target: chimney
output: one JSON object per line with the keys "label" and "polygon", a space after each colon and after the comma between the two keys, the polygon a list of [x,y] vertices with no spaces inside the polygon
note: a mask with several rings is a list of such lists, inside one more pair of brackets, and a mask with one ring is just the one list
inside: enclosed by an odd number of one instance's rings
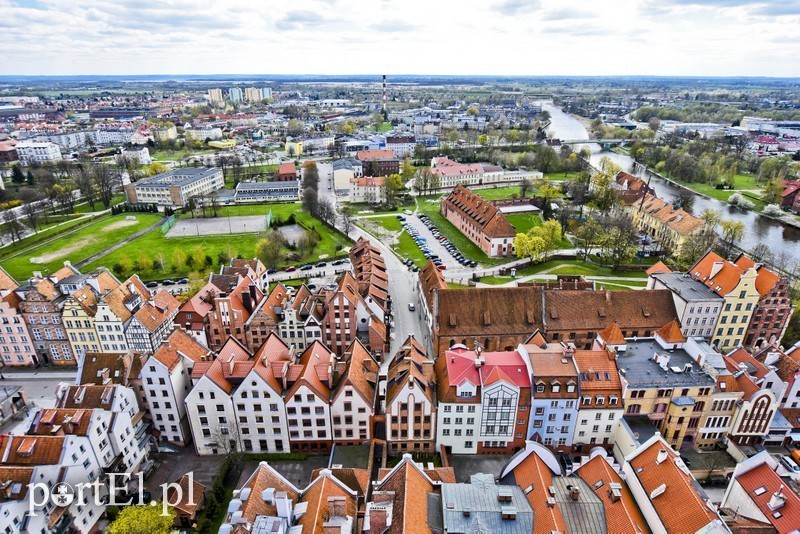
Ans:
{"label": "chimney", "polygon": [[248,313],[252,313],[253,309],[253,304],[251,296],[249,292],[242,292],[241,296],[242,298],[243,305],[245,309]]}
{"label": "chimney", "polygon": [[275,493],[275,505],[278,517],[284,518],[288,519],[292,517],[292,510],[293,512],[292,502],[285,491]]}
{"label": "chimney", "polygon": [[570,496],[573,501],[578,501],[580,496],[580,491],[578,487],[576,486],[570,486],[569,488],[570,492]]}
{"label": "chimney", "polygon": [[657,465],[662,463],[669,457],[668,453],[666,449],[660,449],[657,456],[656,463]]}
{"label": "chimney", "polygon": [[787,497],[783,494],[782,490],[784,486],[781,484],[780,488],[772,495],[768,504],[769,508],[774,511],[784,506]]}
{"label": "chimney", "polygon": [[346,517],[347,513],[346,508],[346,501],[345,497],[337,496],[333,497],[328,497],[328,512],[330,517]]}

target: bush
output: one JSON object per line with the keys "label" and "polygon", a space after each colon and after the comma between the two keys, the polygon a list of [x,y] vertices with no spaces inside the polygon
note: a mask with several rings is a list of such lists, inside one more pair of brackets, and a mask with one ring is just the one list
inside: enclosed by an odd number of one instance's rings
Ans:
{"label": "bush", "polygon": [[754,203],[747,199],[739,193],[733,193],[728,199],[728,203],[743,209],[749,210],[754,207]]}
{"label": "bush", "polygon": [[778,204],[769,204],[763,209],[763,213],[770,216],[779,217],[783,215],[783,211]]}

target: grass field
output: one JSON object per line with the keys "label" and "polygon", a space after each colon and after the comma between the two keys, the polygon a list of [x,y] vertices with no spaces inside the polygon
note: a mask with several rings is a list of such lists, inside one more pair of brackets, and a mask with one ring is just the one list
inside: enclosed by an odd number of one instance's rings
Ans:
{"label": "grass field", "polygon": [[542,222],[541,217],[536,213],[518,213],[514,214],[506,215],[507,220],[513,225],[518,233],[527,233],[531,228],[541,226]]}
{"label": "grass field", "polygon": [[395,252],[403,259],[412,259],[417,266],[421,268],[427,260],[422,252],[407,232],[403,231],[400,235],[397,244],[392,247]]}
{"label": "grass field", "polygon": [[[88,225],[69,236],[61,237],[50,243],[26,249],[14,257],[3,259],[3,267],[15,278],[24,279],[30,276],[33,269],[52,273],[60,268],[65,260],[70,260],[74,264],[113,245],[158,221],[161,217],[155,214],[137,213],[135,222],[126,221],[127,214],[106,218]],[[32,258],[38,260],[36,263],[31,262]]]}
{"label": "grass field", "polygon": [[400,214],[407,210],[413,211],[415,209],[415,205],[413,201],[399,205],[399,206],[393,210],[378,210],[372,205],[365,203],[358,203],[340,202],[339,204],[343,206],[346,205],[350,207],[356,215],[360,214],[367,215],[376,214],[374,215],[388,214]]}
{"label": "grass field", "polygon": [[543,176],[547,179],[553,181],[564,181],[576,179],[579,177],[580,173],[578,172],[558,172],[554,173],[547,173]]}
{"label": "grass field", "polygon": [[371,217],[365,220],[367,220],[378,224],[387,230],[391,232],[398,232],[402,230],[402,223],[397,217],[393,215],[378,217]]}
{"label": "grass field", "polygon": [[[90,204],[86,203],[76,206],[74,213],[78,213],[81,214],[96,211],[102,211],[106,209],[99,200],[94,203],[94,208],[92,208]],[[126,197],[124,193],[117,193],[112,198],[111,205],[113,206],[122,203],[126,201]]]}
{"label": "grass field", "polygon": [[740,192],[755,204],[754,211],[762,211],[766,203],[760,199],[760,192],[763,186],[755,182],[755,175],[737,174],[734,177],[733,189],[716,189],[713,184],[703,183],[685,182],[677,179],[668,173],[663,173],[669,178],[689,188],[698,193],[706,195],[723,202],[728,202],[729,197],[735,193]]}
{"label": "grass field", "polygon": [[151,150],[150,153],[151,158],[155,161],[178,161],[190,156],[197,155],[204,155],[214,153],[216,150],[208,149],[201,149],[199,150],[191,148],[183,148],[172,151],[164,150]]}
{"label": "grass field", "polygon": [[[146,251],[151,259],[160,261],[164,267],[160,270],[140,271],[139,276],[145,280],[172,278],[185,276],[194,270],[191,266],[174,261],[174,250],[179,247],[188,256],[195,248],[200,247],[204,253],[212,258],[217,269],[218,255],[223,252],[232,257],[239,255],[246,258],[252,258],[255,254],[255,245],[260,238],[260,234],[244,234],[166,238],[157,230],[130,243],[93,263],[86,266],[86,270],[102,266],[111,267],[125,257],[134,262],[142,251]],[[300,209],[300,203],[274,204],[266,206],[273,211],[273,216],[286,220],[294,213],[298,223],[319,232],[321,239],[311,255],[298,262],[283,261],[278,267],[282,268],[292,264],[310,262],[325,258],[344,256],[343,248],[350,244],[349,240],[342,234],[330,229],[321,222]],[[243,210],[240,215],[252,215],[249,211],[251,207],[260,210],[265,206],[231,206],[223,208],[225,214],[239,215],[239,210]],[[208,269],[204,267],[200,274],[207,273]],[[256,214],[263,213],[257,210]]]}

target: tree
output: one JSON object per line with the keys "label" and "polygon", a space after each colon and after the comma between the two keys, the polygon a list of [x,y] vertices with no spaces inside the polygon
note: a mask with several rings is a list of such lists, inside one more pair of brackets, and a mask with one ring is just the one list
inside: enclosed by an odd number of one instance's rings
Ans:
{"label": "tree", "polygon": [[26,181],[27,185],[32,186],[34,185],[35,181],[34,177],[31,171],[29,169],[26,176]]}
{"label": "tree", "polygon": [[403,162],[401,170],[401,175],[403,179],[403,183],[413,179],[415,170],[409,158],[405,158]]}
{"label": "tree", "polygon": [[595,217],[590,217],[580,226],[579,226],[576,233],[577,237],[583,241],[583,252],[584,260],[587,260],[592,247],[596,246],[599,242],[604,233],[603,228]]}
{"label": "tree", "polygon": [[763,188],[761,198],[766,202],[770,204],[777,204],[781,202],[784,189],[784,178],[777,176],[768,180]]}
{"label": "tree", "polygon": [[115,190],[121,187],[122,181],[120,175],[112,172],[106,165],[95,165],[92,169],[92,177],[98,197],[106,210],[110,207]]}
{"label": "tree", "polygon": [[688,212],[692,211],[696,197],[694,193],[685,189],[681,189],[674,203],[676,206]]}
{"label": "tree", "polygon": [[299,135],[303,133],[304,127],[302,122],[295,118],[290,119],[287,125],[287,134],[290,136],[295,136]]}
{"label": "tree", "polygon": [[298,240],[296,244],[297,250],[302,257],[306,257],[312,254],[319,241],[314,233],[307,230]]}
{"label": "tree", "polygon": [[426,158],[426,149],[423,143],[417,143],[414,148],[413,156],[416,161],[424,161]]}
{"label": "tree", "polygon": [[15,210],[13,209],[7,209],[3,214],[3,220],[9,233],[10,233],[12,237],[12,241],[21,240],[22,225],[19,221]]}
{"label": "tree", "polygon": [[269,268],[276,268],[284,257],[284,248],[286,243],[282,234],[275,230],[271,230],[261,239],[256,243],[255,252],[256,256]]}
{"label": "tree", "polygon": [[542,214],[545,218],[549,217],[552,210],[551,206],[552,200],[560,196],[561,192],[559,188],[555,186],[549,181],[545,181],[538,189],[538,195],[542,200]]}
{"label": "tree", "polygon": [[655,116],[654,116],[649,119],[648,124],[649,129],[653,131],[653,132],[657,132],[659,129],[661,122],[659,118]]}
{"label": "tree", "polygon": [[393,174],[385,178],[384,187],[383,185],[385,202],[388,207],[392,209],[396,207],[398,191],[402,190],[403,184],[403,177],[399,174]]}
{"label": "tree", "polygon": [[302,185],[303,189],[311,187],[315,190],[318,190],[319,178],[319,173],[318,168],[316,162],[308,162],[303,171],[303,176]]}
{"label": "tree", "polygon": [[52,190],[56,201],[66,213],[72,213],[74,210],[75,202],[74,189],[72,184],[68,182],[62,182],[64,183],[54,185]]}
{"label": "tree", "polygon": [[349,234],[352,229],[353,223],[352,219],[353,211],[350,206],[344,206],[340,209],[341,219],[342,231],[345,235],[349,235]]}
{"label": "tree", "polygon": [[535,159],[535,165],[537,169],[546,174],[554,169],[559,159],[558,155],[552,147],[545,145],[543,146],[539,146],[536,152]]}
{"label": "tree", "polygon": [[94,210],[97,198],[96,189],[96,185],[92,178],[91,174],[87,168],[83,165],[79,165],[76,175],[73,181],[84,199],[88,202],[92,210]]}
{"label": "tree", "polygon": [[318,202],[318,198],[317,191],[310,187],[308,187],[303,190],[302,205],[303,209],[310,214],[314,215],[317,211]]}
{"label": "tree", "polygon": [[127,254],[123,254],[120,258],[118,262],[120,269],[121,273],[132,273],[134,269],[133,262]]}
{"label": "tree", "polygon": [[142,271],[150,271],[153,267],[153,260],[146,251],[142,251],[137,258],[136,263],[137,270]]}
{"label": "tree", "polygon": [[196,245],[191,251],[191,263],[194,267],[198,269],[202,268],[205,262],[205,252],[202,247]]}
{"label": "tree", "polygon": [[19,165],[14,165],[12,168],[12,182],[16,184],[21,184],[25,183],[25,175]]}
{"label": "tree", "polygon": [[333,226],[335,223],[336,215],[336,211],[334,205],[330,199],[325,199],[317,203],[317,211],[316,216],[323,221],[329,225]]}
{"label": "tree", "polygon": [[546,243],[542,237],[532,235],[530,233],[517,233],[514,242],[514,247],[516,255],[521,258],[530,258],[536,261],[540,261],[545,253],[546,247]]}
{"label": "tree", "polygon": [[711,226],[705,224],[701,231],[687,236],[680,248],[680,253],[677,259],[680,265],[686,268],[693,266],[707,251],[713,247],[717,239],[716,233]]}
{"label": "tree", "polygon": [[175,248],[172,255],[171,260],[171,266],[174,271],[179,271],[183,269],[185,265],[187,260],[187,256],[185,252],[180,248]]}
{"label": "tree", "polygon": [[168,513],[164,514],[164,508],[162,502],[157,502],[156,506],[142,505],[133,505],[122,508],[117,517],[106,529],[107,534],[168,534],[172,531],[175,513],[173,508],[169,507],[165,508]]}
{"label": "tree", "polygon": [[744,223],[732,220],[724,220],[720,222],[721,236],[720,242],[723,256],[728,257],[734,249],[736,242],[740,240],[744,232]]}
{"label": "tree", "polygon": [[633,245],[633,235],[618,227],[613,227],[603,236],[600,242],[602,249],[603,256],[610,261],[614,270],[618,269],[620,265],[633,259],[637,248]]}
{"label": "tree", "polygon": [[524,199],[533,186],[533,182],[528,178],[523,178],[520,184],[520,197]]}

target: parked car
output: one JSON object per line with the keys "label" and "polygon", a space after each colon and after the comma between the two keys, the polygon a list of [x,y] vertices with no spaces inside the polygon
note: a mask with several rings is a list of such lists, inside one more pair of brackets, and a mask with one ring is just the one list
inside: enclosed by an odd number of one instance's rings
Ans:
{"label": "parked car", "polygon": [[321,262],[317,262],[314,266],[318,268],[325,267],[327,264],[327,262],[323,261],[319,261]]}
{"label": "parked car", "polygon": [[189,279],[187,278],[183,278],[179,280],[176,282],[179,284],[187,284],[189,283]]}
{"label": "parked car", "polygon": [[290,266],[285,269],[285,272],[293,272],[297,270],[297,267],[295,266]]}
{"label": "parked car", "polygon": [[159,286],[158,282],[152,281],[145,284],[147,288],[154,288]]}
{"label": "parked car", "polygon": [[447,268],[447,266],[443,264],[437,265],[437,267],[440,270],[446,270]]}
{"label": "parked car", "polygon": [[166,286],[173,285],[176,283],[172,280],[168,279],[167,280],[163,280],[161,283],[162,286]]}
{"label": "parked car", "polygon": [[404,209],[404,214],[407,215],[411,215],[414,213],[411,210],[407,209],[405,211]]}
{"label": "parked car", "polygon": [[800,473],[800,467],[790,456],[786,455],[781,455],[781,462],[787,469],[793,473]]}
{"label": "parked car", "polygon": [[277,271],[278,270],[274,268],[270,268],[269,270],[268,268],[267,274],[275,274]]}
{"label": "parked car", "polygon": [[304,264],[306,265],[302,265],[300,268],[301,271],[307,271],[313,269],[313,265],[309,264]]}
{"label": "parked car", "polygon": [[408,303],[408,307],[409,311],[415,311],[415,304],[413,303]]}

